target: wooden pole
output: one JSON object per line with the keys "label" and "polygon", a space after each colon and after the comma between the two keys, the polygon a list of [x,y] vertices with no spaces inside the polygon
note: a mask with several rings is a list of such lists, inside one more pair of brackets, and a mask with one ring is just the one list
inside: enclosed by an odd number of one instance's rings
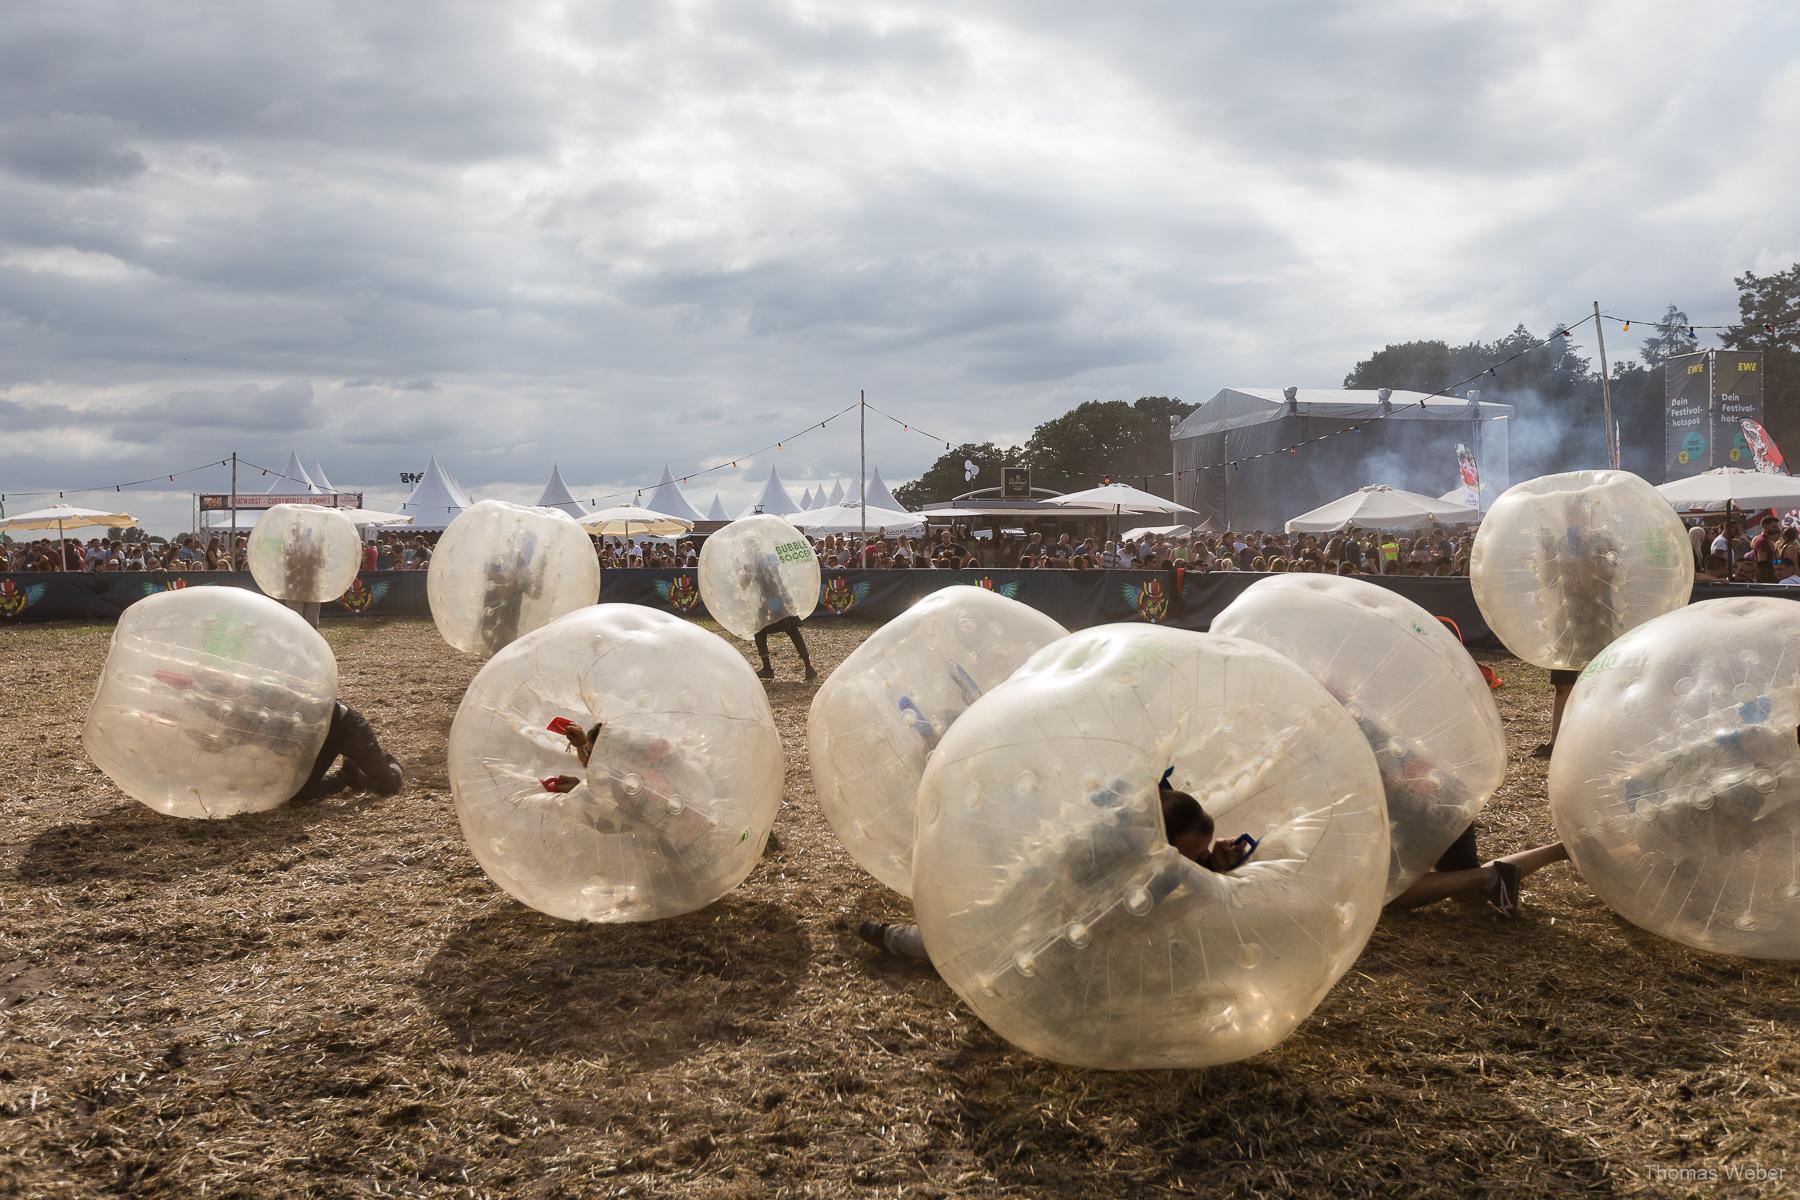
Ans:
{"label": "wooden pole", "polygon": [[1620,469],[1620,448],[1617,444],[1610,391],[1609,371],[1604,343],[1604,335],[1599,304],[1597,300],[1593,304],[1597,339],[1600,359],[1608,466],[1612,469]]}
{"label": "wooden pole", "polygon": [[235,554],[235,546],[237,535],[237,508],[236,504],[237,484],[237,455],[234,449],[231,456],[230,504],[231,520],[228,534],[230,551],[231,570],[239,570]]}
{"label": "wooden pole", "polygon": [[863,554],[866,541],[866,392],[859,388],[859,541],[857,567],[864,567]]}

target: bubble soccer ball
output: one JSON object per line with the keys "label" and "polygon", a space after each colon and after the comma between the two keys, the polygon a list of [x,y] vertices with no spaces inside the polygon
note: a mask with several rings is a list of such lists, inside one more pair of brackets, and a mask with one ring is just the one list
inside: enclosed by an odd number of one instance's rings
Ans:
{"label": "bubble soccer ball", "polygon": [[1756,958],[1800,960],[1800,644],[1800,606],[1780,598],[1748,597],[1705,601],[1639,625],[1610,646],[1587,667],[1571,695],[1551,763],[1548,781],[1552,816],[1576,867],[1602,900],[1628,920],[1654,933],[1702,950]]}
{"label": "bubble soccer ball", "polygon": [[[715,635],[671,615],[637,605],[605,604],[585,608],[521,638],[494,656],[474,679],[453,721],[448,768],[467,844],[490,878],[517,900],[558,918],[603,922],[651,921],[701,908],[735,888],[760,861],[783,791],[783,754],[764,690],[741,654]],[[560,730],[566,722],[583,731],[599,726],[586,767]]]}
{"label": "bubble soccer ball", "polygon": [[1506,764],[1504,729],[1489,686],[1455,635],[1421,606],[1385,588],[1349,577],[1310,574],[1273,576],[1253,584],[1211,622],[1212,633],[1245,638],[1275,650],[1305,669],[1342,703],[1373,749],[1386,793],[1392,855],[1388,870],[1387,899],[1391,899],[1430,869],[1473,820],[1503,780]]}
{"label": "bubble soccer ball", "polygon": [[599,561],[589,536],[575,520],[561,511],[489,500],[477,503],[455,518],[441,538],[428,570],[427,589],[432,617],[445,641],[462,652],[490,656],[513,640],[579,608],[597,603],[600,585]]}
{"label": "bubble soccer ball", "polygon": [[[1275,652],[1240,639],[1146,626],[1108,625],[1076,633],[1045,648],[953,723],[927,765],[920,791],[913,883],[915,908],[930,957],[941,974],[988,1026],[1024,1050],[1068,1064],[1114,1068],[1195,1067],[1236,1060],[1276,1045],[1309,1014],[1363,948],[1380,914],[1390,851],[1380,775],[1358,726],[1316,680]],[[1217,838],[1260,837],[1254,856],[1230,873],[1218,873],[1184,859],[1166,840],[1156,782],[1173,765],[1172,786],[1192,793],[1215,820]]]}
{"label": "bubble soccer ball", "polygon": [[699,555],[698,581],[701,598],[713,620],[743,640],[790,616],[804,620],[817,606],[822,578],[816,555],[804,534],[781,517],[760,513],[732,522],[706,539]]}
{"label": "bubble soccer ball", "polygon": [[971,703],[1006,679],[1032,654],[1068,633],[1060,624],[1023,604],[976,586],[951,586],[928,595],[871,635],[835,670],[813,698],[807,729],[813,780],[826,818],[856,862],[890,888],[910,896],[915,798],[927,757],[946,731]]}
{"label": "bubble soccer ball", "polygon": [[267,597],[233,587],[194,587],[154,594],[131,605],[120,617],[83,732],[83,744],[91,760],[124,792],[161,813],[188,818],[221,818],[278,807],[296,793],[308,777],[328,732],[337,690],[337,665],[328,644],[301,616]]}
{"label": "bubble soccer ball", "polygon": [[1684,525],[1667,500],[1638,476],[1623,471],[1578,471],[1541,477],[1511,487],[1496,500],[1475,536],[1469,569],[1476,602],[1488,625],[1515,656],[1547,669],[1580,669],[1624,631],[1685,605],[1691,597],[1694,574],[1691,546]]}
{"label": "bubble soccer ball", "polygon": [[269,597],[292,602],[327,603],[343,595],[354,581],[361,564],[361,539],[353,522],[341,512],[317,506],[284,504],[271,507],[256,523],[248,539],[248,566],[257,585]]}

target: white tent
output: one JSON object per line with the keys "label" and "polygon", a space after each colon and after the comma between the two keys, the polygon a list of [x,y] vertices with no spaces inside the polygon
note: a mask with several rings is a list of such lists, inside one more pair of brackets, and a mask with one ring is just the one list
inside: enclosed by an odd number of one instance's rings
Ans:
{"label": "white tent", "polygon": [[1481,520],[1479,511],[1377,483],[1366,487],[1285,522],[1287,533],[1314,533],[1338,531],[1350,527],[1381,531],[1409,530],[1431,525],[1471,525]]}
{"label": "white tent", "polygon": [[879,468],[877,467],[867,482],[864,497],[865,502],[870,506],[893,510],[904,510],[904,506],[895,499],[882,478]]}
{"label": "white tent", "polygon": [[442,531],[471,504],[468,494],[449,472],[432,456],[422,478],[399,511],[413,518],[411,528],[423,531]]}
{"label": "white tent", "polygon": [[836,506],[844,503],[845,495],[845,490],[841,482],[834,480],[833,485],[825,506]]}
{"label": "white tent", "polygon": [[265,494],[272,495],[289,495],[309,493],[321,493],[325,490],[312,479],[301,462],[296,451],[291,451],[288,465],[278,474],[271,477],[271,482]]}
{"label": "white tent", "polygon": [[803,506],[809,511],[816,510],[827,506],[827,495],[822,485],[813,496],[810,504]]}
{"label": "white tent", "polygon": [[675,482],[666,463],[661,479],[642,506],[646,509],[692,523],[697,523],[705,519],[690,503]]}
{"label": "white tent", "polygon": [[706,515],[706,520],[716,522],[726,522],[730,520],[723,506],[720,494],[716,493]]}
{"label": "white tent", "polygon": [[1185,524],[1174,524],[1159,526],[1143,526],[1124,531],[1121,537],[1127,541],[1135,541],[1145,537],[1186,537],[1192,534],[1193,526]]}
{"label": "white tent", "polygon": [[803,510],[809,510],[815,507],[814,494],[810,488],[805,489],[799,502],[800,506]]}
{"label": "white tent", "polygon": [[552,472],[537,503],[538,507],[552,508],[566,513],[579,521],[583,519],[585,514],[578,501],[574,499],[562,477],[558,465],[553,464]]}
{"label": "white tent", "polygon": [[320,490],[327,493],[335,493],[337,490],[325,473],[319,460],[315,459],[315,463],[310,473],[310,477]]}
{"label": "white tent", "polygon": [[796,515],[789,518],[795,526],[812,535],[856,533],[860,530],[891,536],[920,533],[925,527],[922,515],[899,510],[880,509],[851,503],[831,506]]}
{"label": "white tent", "polygon": [[1494,496],[1491,487],[1484,482],[1481,486],[1479,492],[1465,484],[1461,484],[1439,497],[1440,501],[1463,507],[1477,507],[1484,512],[1491,507]]}
{"label": "white tent", "polygon": [[1689,512],[1720,512],[1730,508],[1742,511],[1752,511],[1764,508],[1790,509],[1800,507],[1800,478],[1725,466],[1661,485],[1657,489],[1677,510]]}
{"label": "white tent", "polygon": [[789,516],[800,511],[780,480],[777,470],[772,467],[767,481],[756,499],[739,514],[740,518],[759,512],[779,516]]}

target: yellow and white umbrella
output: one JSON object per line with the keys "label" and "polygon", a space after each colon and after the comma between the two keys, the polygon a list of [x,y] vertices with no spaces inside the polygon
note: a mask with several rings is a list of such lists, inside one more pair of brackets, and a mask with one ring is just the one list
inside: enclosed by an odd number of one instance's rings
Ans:
{"label": "yellow and white umbrella", "polygon": [[0,520],[0,531],[15,532],[56,530],[63,569],[66,570],[66,547],[63,542],[65,528],[97,527],[118,528],[129,528],[137,524],[137,519],[130,514],[80,508],[62,502],[48,507]]}

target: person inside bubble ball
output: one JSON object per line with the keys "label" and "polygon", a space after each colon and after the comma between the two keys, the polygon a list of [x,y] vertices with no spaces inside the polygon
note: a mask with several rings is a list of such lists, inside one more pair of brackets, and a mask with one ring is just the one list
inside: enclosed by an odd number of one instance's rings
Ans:
{"label": "person inside bubble ball", "polygon": [[[1184,862],[1225,874],[1244,864],[1255,851],[1258,841],[1246,834],[1234,839],[1215,839],[1215,821],[1192,794],[1171,787],[1172,767],[1165,771],[1158,785],[1163,831],[1168,845],[1177,851],[1181,859],[1163,864],[1145,886],[1152,899],[1160,902],[1184,883]],[[1050,899],[1060,900],[1116,868],[1122,860],[1135,860],[1143,856],[1142,842],[1123,821],[1105,821],[1081,831],[1086,845],[1071,846],[1053,890],[1058,894]],[[861,939],[896,957],[929,961],[918,925],[865,920],[857,928]],[[1090,803],[1124,817],[1127,811],[1118,804],[1124,789],[1122,780],[1089,796]]]}
{"label": "person inside bubble ball", "polygon": [[[718,821],[687,802],[709,790],[705,774],[680,752],[675,743],[664,737],[598,722],[585,729],[563,716],[550,721],[548,731],[564,736],[584,769],[599,752],[607,768],[605,783],[590,788],[591,805],[579,814],[587,824],[603,833],[648,832],[666,849],[679,850],[716,829]],[[563,774],[540,781],[547,792],[570,794],[584,781],[578,776]]]}
{"label": "person inside bubble ball", "polygon": [[757,673],[759,678],[771,681],[774,677],[768,643],[770,635],[784,633],[789,637],[803,665],[805,681],[811,681],[818,677],[803,636],[799,616],[788,609],[781,585],[778,559],[772,554],[762,556],[745,566],[739,583],[746,589],[754,589],[759,594],[763,608],[754,641],[761,663]]}

